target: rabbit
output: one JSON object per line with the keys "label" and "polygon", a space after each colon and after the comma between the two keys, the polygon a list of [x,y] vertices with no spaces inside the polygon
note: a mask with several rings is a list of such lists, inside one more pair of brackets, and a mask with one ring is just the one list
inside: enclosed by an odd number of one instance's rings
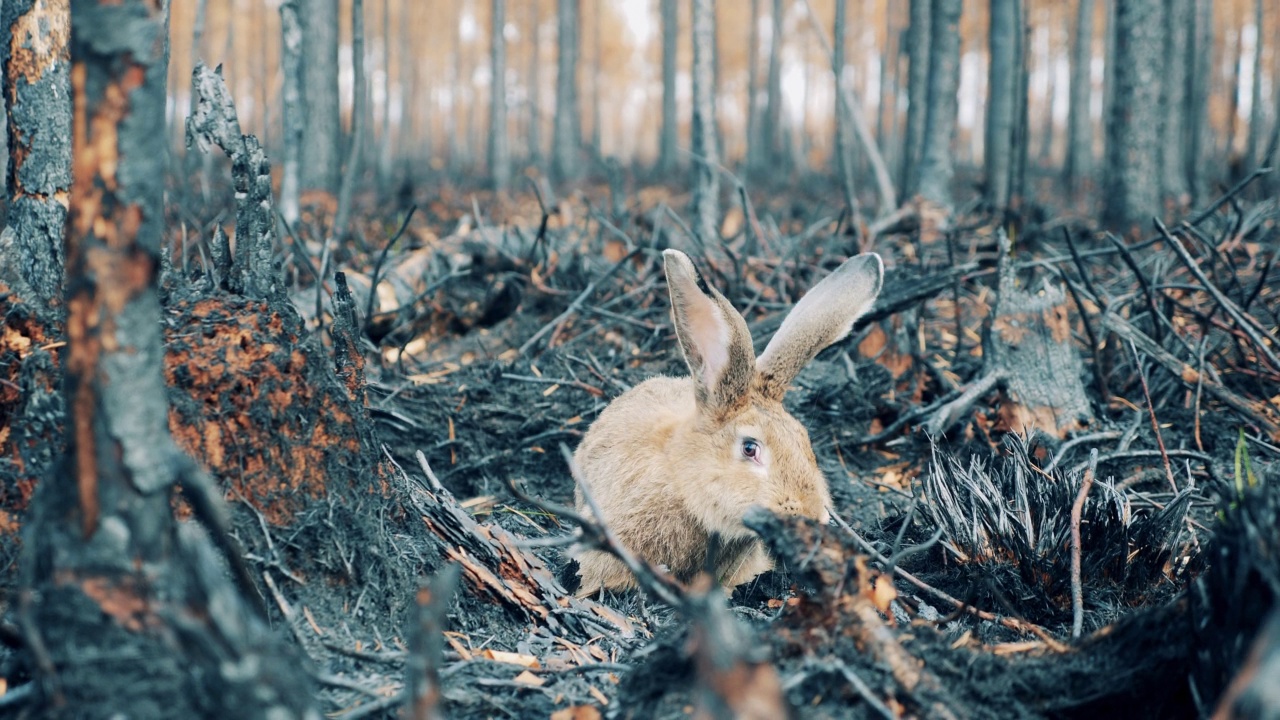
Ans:
{"label": "rabbit", "polygon": [[[784,409],[782,400],[792,380],[819,352],[849,334],[855,321],[869,310],[881,289],[884,269],[880,255],[868,252],[849,259],[802,297],[757,359],[746,322],[721,293],[709,285],[686,254],[667,248],[663,256],[677,339],[690,373],[687,377],[652,377],[615,398],[589,427],[574,455],[581,479],[598,505],[604,522],[626,548],[651,564],[665,566],[678,581],[689,582],[703,568],[712,545],[716,580],[729,590],[773,568],[773,561],[758,538],[742,522],[747,509],[758,504],[780,515],[798,515],[829,523],[829,487],[817,464],[806,429]],[[586,597],[603,589],[624,590],[636,584],[623,562],[600,550],[583,550],[578,556],[578,597]],[[574,492],[577,511],[592,516],[580,486]]]}

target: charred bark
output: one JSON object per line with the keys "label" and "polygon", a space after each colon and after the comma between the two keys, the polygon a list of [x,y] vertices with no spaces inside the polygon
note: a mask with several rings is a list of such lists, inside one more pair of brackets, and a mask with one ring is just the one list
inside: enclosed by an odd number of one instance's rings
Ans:
{"label": "charred bark", "polygon": [[9,198],[5,228],[0,235],[0,510],[0,561],[11,568],[17,549],[17,532],[36,484],[49,472],[61,451],[62,402],[58,391],[62,371],[60,355],[54,350],[64,334],[65,307],[61,295],[64,270],[63,236],[67,215],[66,204],[71,183],[70,22],[68,0],[38,1],[5,2],[0,23],[8,32],[8,42],[0,44],[10,155],[7,179]]}
{"label": "charred bark", "polygon": [[[74,168],[67,235],[67,395],[69,399],[68,450],[58,469],[38,489],[24,553],[24,597],[42,599],[22,605],[25,638],[49,709],[88,708],[105,717],[155,706],[181,716],[233,714],[248,717],[315,717],[306,681],[292,653],[285,651],[221,570],[223,563],[244,569],[226,533],[225,509],[202,481],[202,474],[178,452],[167,430],[157,279],[161,245],[164,156],[153,148],[163,136],[167,64],[167,3],[73,1],[71,44]],[[170,503],[180,483],[202,525],[176,523]],[[248,577],[240,571],[241,592]]]}
{"label": "charred bark", "polygon": [[367,123],[368,117],[367,108],[368,92],[364,61],[365,23],[363,0],[352,0],[352,44],[353,94],[350,148],[346,164],[343,170],[332,232],[335,237],[341,237],[347,234],[355,187],[361,178],[364,150],[368,133]]}

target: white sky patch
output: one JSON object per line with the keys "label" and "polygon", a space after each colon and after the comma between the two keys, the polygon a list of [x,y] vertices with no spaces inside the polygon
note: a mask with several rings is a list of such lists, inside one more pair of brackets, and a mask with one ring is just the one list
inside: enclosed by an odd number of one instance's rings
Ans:
{"label": "white sky patch", "polygon": [[649,0],[621,0],[616,7],[621,13],[625,19],[628,27],[637,40],[637,44],[643,46],[648,43],[655,32],[656,24],[653,9],[653,3]]}

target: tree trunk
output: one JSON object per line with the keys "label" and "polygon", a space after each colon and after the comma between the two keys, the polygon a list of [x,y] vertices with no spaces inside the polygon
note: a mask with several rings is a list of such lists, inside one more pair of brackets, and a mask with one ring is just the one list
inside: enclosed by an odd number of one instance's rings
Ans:
{"label": "tree trunk", "polygon": [[541,24],[539,16],[539,2],[529,2],[528,7],[528,19],[531,42],[527,82],[529,88],[527,140],[527,148],[528,162],[535,167],[541,164],[542,158],[540,146],[541,142],[540,127],[541,121],[539,97],[540,93]]}
{"label": "tree trunk", "polygon": [[[281,52],[281,67],[283,79],[282,97],[283,153],[280,199],[280,209],[285,222],[291,227],[295,226],[300,216],[299,199],[299,170],[305,113],[302,100],[302,29],[299,21],[297,0],[284,0],[280,7],[282,37]],[[193,107],[196,98],[193,92]]]}
{"label": "tree trunk", "polygon": [[591,64],[592,102],[592,125],[591,148],[594,157],[599,160],[603,157],[602,132],[601,77],[603,73],[602,30],[602,19],[604,11],[600,3],[593,7],[592,29],[593,37],[592,43],[595,62]]}
{"label": "tree trunk", "polygon": [[759,68],[760,41],[759,24],[759,0],[751,0],[750,12],[749,41],[747,59],[748,67],[747,104],[747,132],[746,165],[748,173],[758,170],[763,164],[765,144],[761,137],[761,123],[759,103]]}
{"label": "tree trunk", "polygon": [[[860,214],[856,196],[856,186],[851,148],[849,123],[852,119],[846,111],[847,105],[843,98],[845,83],[845,57],[847,10],[847,0],[835,0],[832,51],[832,64],[836,97],[835,135],[834,141],[835,149],[836,169],[840,176],[847,210],[855,220],[860,220]],[[854,222],[854,228],[861,222]]]}
{"label": "tree trunk", "polygon": [[678,0],[662,0],[660,5],[662,36],[662,120],[659,147],[659,171],[664,174],[672,173],[677,163],[677,147],[678,129],[676,77],[677,71],[677,50],[679,33],[678,12]]}
{"label": "tree trunk", "polygon": [[505,55],[506,44],[503,32],[505,24],[505,0],[492,0],[491,40],[491,89],[488,156],[491,181],[495,190],[500,193],[505,193],[510,183],[510,161],[508,145],[505,74],[506,70]]}
{"label": "tree trunk", "polygon": [[1116,68],[1114,63],[1116,48],[1116,6],[1122,0],[1102,0],[1105,4],[1105,10],[1106,24],[1105,28],[1103,58],[1102,113],[1103,135],[1103,153],[1105,166],[1105,157],[1108,152],[1107,145],[1109,138],[1106,132],[1106,126],[1111,115],[1115,97],[1115,80]]}
{"label": "tree trunk", "polygon": [[1016,211],[1022,208],[1026,194],[1026,176],[1029,159],[1030,133],[1029,95],[1030,83],[1029,52],[1031,31],[1026,20],[1026,4],[1024,0],[1015,0],[1016,43],[1015,52],[1016,61],[1013,134],[1009,183],[1009,206]]}
{"label": "tree trunk", "polygon": [[718,246],[719,186],[719,167],[713,109],[715,93],[713,68],[714,38],[713,30],[714,14],[711,0],[692,0],[692,27],[693,45],[691,143],[696,168],[693,198],[695,221],[695,232],[703,246]]}
{"label": "tree trunk", "polygon": [[957,119],[960,51],[959,23],[962,7],[962,0],[932,0],[931,13],[931,48],[929,65],[928,106],[918,192],[927,199],[947,207],[951,207],[951,184],[954,172],[952,157],[952,146]]}
{"label": "tree trunk", "polygon": [[1162,159],[1161,174],[1163,195],[1181,206],[1189,202],[1187,144],[1185,139],[1187,106],[1188,60],[1185,50],[1190,41],[1192,0],[1165,0],[1164,59],[1162,74],[1163,106],[1162,110],[1163,122],[1161,146]]}
{"label": "tree trunk", "polygon": [[764,128],[768,160],[776,171],[785,166],[788,154],[782,118],[781,49],[783,38],[784,5],[783,0],[773,0],[771,20],[771,37],[767,81],[766,119]]}
{"label": "tree trunk", "polygon": [[579,173],[578,158],[581,142],[581,129],[577,88],[577,73],[579,50],[579,0],[557,0],[558,40],[557,90],[553,140],[553,174],[560,182],[571,181],[577,178]]}
{"label": "tree trunk", "polygon": [[[383,99],[383,110],[379,146],[379,156],[377,168],[379,192],[384,196],[390,192],[393,157],[393,148],[391,140],[392,77],[390,57],[391,39],[391,23],[390,19],[391,7],[390,0],[382,0],[382,53],[381,57],[383,73],[382,83]],[[405,22],[403,16],[400,22]],[[404,61],[408,61],[407,56]]]}
{"label": "tree trunk", "polygon": [[[196,0],[192,31],[191,64],[193,68],[202,58],[202,48],[206,24],[208,0]],[[207,198],[210,169],[206,156],[196,154],[203,160],[198,168],[195,164],[196,156],[184,155],[184,168],[188,176],[195,176]],[[194,111],[195,99],[193,93],[188,110],[190,115]]]}
{"label": "tree trunk", "polygon": [[[1093,156],[1093,127],[1090,111],[1092,92],[1090,69],[1092,61],[1092,45],[1094,5],[1092,0],[1078,0],[1070,75],[1066,169],[1067,183],[1074,195],[1079,196],[1092,172]],[[1176,62],[1179,56],[1175,55],[1171,59]]]}
{"label": "tree trunk", "polygon": [[1214,33],[1213,26],[1213,0],[1193,0],[1195,6],[1190,34],[1192,39],[1187,50],[1192,77],[1189,83],[1191,94],[1189,105],[1187,136],[1188,140],[1188,184],[1193,196],[1192,203],[1199,202],[1212,194],[1208,178],[1200,170],[1212,161],[1213,139],[1208,117]]}
{"label": "tree trunk", "polygon": [[909,64],[907,89],[908,95],[908,108],[901,161],[900,182],[902,197],[909,198],[917,193],[924,145],[929,93],[931,33],[931,0],[910,0],[910,15],[906,41]]}
{"label": "tree trunk", "polygon": [[1115,96],[1107,129],[1107,186],[1104,197],[1103,220],[1113,227],[1127,232],[1135,226],[1146,226],[1160,208],[1160,181],[1161,75],[1164,71],[1162,32],[1163,28],[1163,0],[1123,0],[1116,9],[1115,73]]}
{"label": "tree trunk", "polygon": [[63,297],[65,205],[72,182],[72,116],[67,98],[71,91],[69,44],[71,29],[69,0],[9,0],[0,10],[0,27],[6,28],[9,41],[0,45],[3,68],[3,92],[11,154],[7,170],[8,203],[6,225],[0,237],[0,459],[0,557],[0,566],[14,567],[18,550],[19,519],[26,512],[31,489],[47,477],[62,450],[60,443],[64,413],[61,395],[62,361],[55,348],[65,338]]}
{"label": "tree trunk", "polygon": [[1264,21],[1264,9],[1263,0],[1254,0],[1254,18],[1255,36],[1251,92],[1251,102],[1250,117],[1246,143],[1245,164],[1251,170],[1260,166],[1259,152],[1261,149],[1264,115],[1261,97],[1263,65]]}
{"label": "tree trunk", "polygon": [[364,67],[364,0],[352,0],[352,44],[353,90],[351,141],[348,159],[342,177],[333,229],[334,237],[342,237],[347,231],[355,187],[361,176],[362,155],[367,133],[367,79]]}
{"label": "tree trunk", "polygon": [[990,50],[986,128],[984,146],[986,186],[985,200],[996,209],[1007,208],[1009,200],[1011,155],[1015,120],[1015,95],[1017,68],[1017,0],[992,0],[989,10],[990,20],[989,38]]}
{"label": "tree trunk", "polygon": [[300,181],[303,190],[321,190],[331,193],[337,191],[340,175],[341,126],[339,112],[338,65],[338,0],[304,0],[302,17],[303,25],[303,93],[306,110],[304,126],[304,145],[308,150],[300,156]]}
{"label": "tree trunk", "polygon": [[[69,449],[59,470],[39,485],[24,562],[24,591],[42,599],[21,609],[28,648],[41,648],[43,672],[37,686],[50,689],[45,706],[113,716],[159,707],[174,717],[218,716],[295,718],[314,712],[300,664],[230,584],[220,564],[243,562],[228,552],[220,559],[196,523],[175,523],[172,507],[174,484],[201,472],[177,450],[169,434],[157,283],[162,241],[165,156],[155,148],[165,135],[168,4],[128,0],[77,0],[72,3],[73,153],[75,160],[67,233],[67,380]],[[219,497],[188,495],[202,520],[226,516]],[[262,672],[244,673],[243,667],[262,667]]]}

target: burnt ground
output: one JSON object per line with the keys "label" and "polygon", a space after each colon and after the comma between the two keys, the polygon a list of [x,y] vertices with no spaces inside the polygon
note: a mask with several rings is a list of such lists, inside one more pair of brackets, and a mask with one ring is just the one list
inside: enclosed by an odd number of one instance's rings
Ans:
{"label": "burnt ground", "polygon": [[[794,519],[748,518],[781,565],[726,598],[692,586],[663,602],[661,588],[570,602],[562,582],[575,522],[513,495],[511,481],[536,500],[571,505],[574,481],[563,457],[612,398],[653,374],[684,374],[669,317],[659,251],[682,247],[744,314],[760,348],[798,297],[859,246],[826,190],[794,187],[727,210],[723,247],[701,247],[682,228],[683,197],[659,186],[637,189],[621,204],[602,186],[556,202],[531,196],[509,200],[434,188],[402,193],[419,201],[417,214],[363,207],[358,233],[324,250],[329,200],[316,198],[281,258],[292,304],[285,310],[232,298],[210,303],[200,244],[173,237],[167,328],[174,434],[222,483],[243,545],[276,632],[296,647],[322,709],[332,718],[393,717],[415,677],[438,677],[440,710],[448,717],[935,717],[1200,717],[1225,697],[1258,697],[1227,685],[1268,651],[1255,641],[1280,592],[1277,385],[1276,206],[1239,193],[1163,235],[1112,240],[1088,221],[1043,210],[1005,219],[971,209],[949,217],[919,206],[869,244],[886,259],[885,291],[870,316],[801,374],[785,404],[807,427],[843,526],[819,527]],[[1016,354],[1038,342],[1064,350],[1080,370],[1039,380],[1085,407],[1081,423],[1046,412],[1016,384],[1044,369]],[[459,566],[463,577],[437,612],[414,591]],[[333,270],[354,293],[355,332],[336,330]],[[185,208],[173,226],[195,219],[202,236],[218,216],[217,208]],[[18,651],[1,658],[16,685],[32,671]],[[1053,296],[1043,283],[1067,290],[1040,312],[1023,307]],[[1002,226],[1016,236],[1011,256],[999,252]],[[419,625],[438,640],[439,655],[423,649]],[[1081,595],[1080,638],[1072,633],[1077,585]],[[380,285],[372,314],[367,291],[375,274]],[[1085,484],[1090,489],[1076,521],[1071,512]],[[217,345],[222,368],[198,349]]]}

